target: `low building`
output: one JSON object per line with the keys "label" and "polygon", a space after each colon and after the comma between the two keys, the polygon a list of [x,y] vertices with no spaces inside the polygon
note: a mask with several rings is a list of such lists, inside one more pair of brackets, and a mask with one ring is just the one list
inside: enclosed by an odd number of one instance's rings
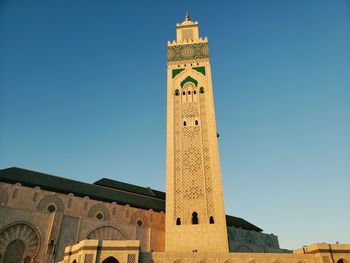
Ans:
{"label": "low building", "polygon": [[[85,183],[29,170],[14,167],[0,170],[0,258],[6,258],[12,255],[12,251],[16,251],[17,256],[30,259],[34,262],[57,262],[63,258],[65,247],[73,245],[84,239],[115,240],[140,240],[140,250],[144,252],[164,252],[165,210],[165,193],[151,188],[133,185],[104,178],[92,184]],[[230,252],[290,252],[279,248],[278,237],[272,234],[264,234],[262,229],[241,218],[227,215],[226,219]]]}

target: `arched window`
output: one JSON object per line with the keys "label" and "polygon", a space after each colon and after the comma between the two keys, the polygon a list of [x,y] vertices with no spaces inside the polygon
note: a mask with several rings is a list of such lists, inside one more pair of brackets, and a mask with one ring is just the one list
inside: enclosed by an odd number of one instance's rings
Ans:
{"label": "arched window", "polygon": [[6,249],[3,262],[21,262],[24,253],[25,247],[25,243],[24,245],[23,241],[16,239],[9,244]]}
{"label": "arched window", "polygon": [[112,257],[109,257],[102,261],[104,262],[101,263],[119,263],[115,258],[111,256]]}
{"label": "arched window", "polygon": [[182,219],[178,218],[176,220],[176,225],[181,225],[181,220]]}
{"label": "arched window", "polygon": [[77,263],[77,261],[75,260],[71,263]]}
{"label": "arched window", "polygon": [[47,249],[48,254],[53,254],[54,252],[55,247],[55,243],[54,240],[50,240],[49,244],[48,245],[48,251]]}
{"label": "arched window", "polygon": [[192,215],[192,224],[198,224],[198,214],[195,212],[193,212]]}
{"label": "arched window", "polygon": [[138,220],[137,223],[137,224],[138,227],[142,227],[143,225],[143,224],[142,220]]}
{"label": "arched window", "polygon": [[191,93],[191,91],[188,91],[189,96]]}
{"label": "arched window", "polygon": [[340,259],[336,262],[339,263],[344,263],[344,260],[342,259]]}
{"label": "arched window", "polygon": [[212,216],[210,216],[209,221],[210,224],[214,224],[214,217]]}
{"label": "arched window", "polygon": [[184,120],[183,125],[186,126],[186,121],[185,122]]}
{"label": "arched window", "polygon": [[196,94],[196,90],[194,90],[193,93]]}
{"label": "arched window", "polygon": [[186,93],[187,92],[183,91],[183,95],[186,95]]}
{"label": "arched window", "polygon": [[198,125],[198,120],[195,120],[195,125]]}
{"label": "arched window", "polygon": [[48,212],[52,213],[56,211],[56,207],[53,205],[49,205],[47,209]]}
{"label": "arched window", "polygon": [[98,213],[96,216],[96,217],[98,220],[102,220],[104,217],[102,213]]}

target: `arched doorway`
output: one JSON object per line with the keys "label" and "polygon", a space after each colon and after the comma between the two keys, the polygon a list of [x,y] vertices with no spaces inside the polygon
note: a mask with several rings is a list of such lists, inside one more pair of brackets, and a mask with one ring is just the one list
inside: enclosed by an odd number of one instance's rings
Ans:
{"label": "arched doorway", "polygon": [[8,244],[8,245],[6,249],[3,262],[10,263],[17,263],[22,261],[23,253],[24,255],[25,246],[24,242],[18,239],[17,239]]}
{"label": "arched doorway", "polygon": [[340,259],[336,262],[339,263],[344,263],[344,260],[342,259]]}
{"label": "arched doorway", "polygon": [[101,263],[119,263],[118,260],[117,260],[113,257],[112,256],[107,258]]}

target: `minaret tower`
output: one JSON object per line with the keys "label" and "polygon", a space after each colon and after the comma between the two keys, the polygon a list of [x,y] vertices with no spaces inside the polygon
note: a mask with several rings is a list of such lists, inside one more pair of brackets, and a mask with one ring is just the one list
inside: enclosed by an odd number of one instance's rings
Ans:
{"label": "minaret tower", "polygon": [[167,125],[166,190],[166,223],[165,252],[228,252],[227,234],[220,167],[211,75],[207,38],[199,38],[198,23],[191,21],[187,12],[184,22],[176,25],[176,41],[168,42],[167,87]]}

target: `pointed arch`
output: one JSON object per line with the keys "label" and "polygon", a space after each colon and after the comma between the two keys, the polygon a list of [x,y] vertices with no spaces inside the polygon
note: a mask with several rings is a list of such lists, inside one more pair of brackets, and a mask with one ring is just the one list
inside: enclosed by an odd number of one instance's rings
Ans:
{"label": "pointed arch", "polygon": [[127,240],[128,238],[127,234],[122,229],[112,226],[107,225],[105,226],[101,226],[94,229],[87,234],[86,238],[89,239],[109,240]]}
{"label": "pointed arch", "polygon": [[114,257],[111,256],[107,258],[102,261],[102,263],[119,263],[119,261]]}
{"label": "pointed arch", "polygon": [[[0,230],[0,244],[2,244],[0,247],[0,255],[8,255],[7,257],[12,260],[14,258],[10,256],[12,252],[17,250],[17,254],[21,254],[21,260],[29,258],[31,259],[35,259],[39,252],[41,245],[41,238],[40,233],[36,227],[31,224],[27,222],[21,221],[16,222],[6,226]],[[24,249],[22,254],[21,244],[24,243]]]}
{"label": "pointed arch", "polygon": [[198,81],[192,77],[191,76],[187,76],[180,84],[182,89],[187,82],[192,82],[197,88],[198,82]]}
{"label": "pointed arch", "polygon": [[193,212],[192,215],[192,219],[191,220],[192,224],[199,224],[198,212],[197,214],[197,212]]}
{"label": "pointed arch", "polygon": [[16,263],[21,262],[24,254],[25,249],[25,245],[23,241],[18,239],[11,241],[7,246],[5,252],[4,258],[4,262],[9,263]]}

